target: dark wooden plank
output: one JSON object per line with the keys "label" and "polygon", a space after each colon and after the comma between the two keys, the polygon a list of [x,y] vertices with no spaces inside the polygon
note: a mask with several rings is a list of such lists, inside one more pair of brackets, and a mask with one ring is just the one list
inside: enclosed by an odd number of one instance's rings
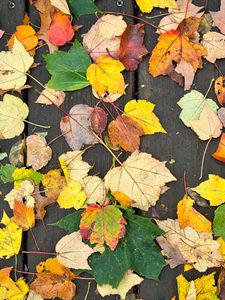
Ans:
{"label": "dark wooden plank", "polygon": [[[148,72],[148,63],[149,57],[147,57],[139,67],[138,77],[139,95],[139,99],[146,99],[156,104],[155,112],[160,119],[164,128],[168,131],[167,135],[161,134],[157,134],[143,139],[141,149],[151,154],[159,160],[164,161],[173,162],[167,164],[170,169],[177,179],[177,181],[169,185],[171,189],[162,195],[156,206],[156,209],[161,219],[172,218],[176,218],[176,204],[184,197],[184,189],[183,176],[185,170],[187,179],[187,186],[193,187],[199,184],[200,166],[202,157],[206,142],[200,141],[197,136],[191,129],[186,127],[179,118],[181,110],[177,104],[178,100],[184,95],[184,90],[167,77],[163,77],[153,78]],[[151,280],[145,280],[141,285],[139,289],[139,297],[144,300],[166,300],[170,299],[177,294],[176,281],[176,276],[183,272],[182,265],[172,270],[167,266],[163,271],[158,282]],[[197,73],[192,89],[195,89],[205,94],[212,78],[218,77],[218,72],[214,70],[214,66],[204,61],[204,68]],[[212,158],[211,155],[215,150],[218,143],[219,139],[211,141],[206,157],[203,180],[206,180],[210,173],[216,174],[224,176],[224,165]],[[158,35],[155,33],[155,29],[146,25],[146,41],[150,53],[156,44]],[[197,209],[207,216],[212,216],[214,210],[211,208],[202,209],[198,207]],[[194,279],[202,275],[196,271],[186,273],[189,280]],[[219,1],[210,1],[210,9],[215,10],[219,8]],[[212,89],[209,94],[212,99],[217,100]],[[158,15],[162,10],[155,9],[152,15]],[[197,6],[204,5],[204,1],[196,1]],[[159,21],[157,18],[155,22],[151,20],[153,24],[157,25]],[[144,18],[143,14],[139,13],[140,18]],[[224,65],[222,70],[225,71]],[[150,216],[150,213],[145,214]]]}
{"label": "dark wooden plank", "polygon": [[[9,38],[9,34],[12,34],[15,30],[16,26],[22,23],[23,18],[25,9],[25,0],[16,0],[11,2],[16,5],[9,5],[9,0],[2,0],[0,3],[0,29],[4,30],[6,33],[0,41],[0,50],[7,50],[6,44]],[[13,184],[5,184],[0,186],[0,191],[2,192],[0,218],[2,217],[3,210],[5,210],[9,216],[12,216],[12,211],[9,207],[8,203],[3,201],[6,194],[13,188]],[[0,140],[0,151],[8,153],[14,143],[22,138],[22,136],[7,140]],[[13,266],[13,268],[15,264],[15,260],[16,259],[12,258],[8,260],[0,259],[0,268],[7,266]],[[18,269],[22,270],[24,261],[23,258],[23,254],[20,253],[17,257],[17,261],[18,261],[17,265]],[[8,163],[8,158],[6,158],[0,163],[4,164]],[[26,102],[25,94],[19,98],[22,98]],[[22,245],[21,250],[24,249]]]}
{"label": "dark wooden plank", "polygon": [[[34,89],[43,90],[39,85],[32,81],[33,88],[29,90],[28,99],[30,110],[29,120],[35,122],[47,125],[51,125],[51,129],[48,132],[47,141],[50,141],[57,136],[61,134],[59,127],[60,118],[64,115],[53,107],[42,107],[34,103],[38,96]],[[91,173],[99,173],[102,178],[112,164],[112,158],[102,146],[98,145],[91,149],[90,148],[84,156],[84,159],[95,166]],[[66,233],[54,227],[48,227],[48,232],[46,233],[40,221],[34,229],[34,233],[37,238],[40,249],[44,251],[54,252],[56,243]],[[93,106],[97,104],[97,101],[92,94],[90,87],[80,91],[67,93],[66,100],[62,106],[63,109],[68,112],[73,105],[83,103]],[[46,168],[40,170],[44,172],[50,169],[59,167],[58,158],[59,155],[70,150],[63,137],[51,145],[53,152],[53,158]],[[133,14],[133,6],[132,1],[127,1],[121,8],[116,5],[117,1],[103,0],[96,2],[100,9],[104,10],[121,11]],[[32,75],[44,84],[48,81],[49,77],[44,65],[41,55],[49,51],[44,47],[37,51],[36,62],[42,62],[40,66],[32,71]],[[45,224],[53,223],[71,211],[60,209],[57,204],[47,208],[47,213],[45,220]],[[122,109],[125,102],[126,102],[134,97],[134,74],[130,73],[125,76],[129,86],[126,91],[126,95],[119,100],[118,104]],[[89,30],[89,29],[97,20],[96,15],[81,17],[77,23],[85,26],[75,35],[81,42],[81,35]],[[84,300],[88,285],[88,281],[77,280],[77,295],[75,299],[80,300]],[[34,271],[37,264],[49,256],[28,255],[27,260],[29,270]],[[100,300],[102,297],[96,294],[96,287],[95,282],[91,281],[90,291],[87,300]],[[32,24],[38,25],[38,16],[36,10],[30,9],[30,16]],[[28,232],[28,239],[27,250],[35,250],[34,241]],[[34,129],[33,127],[28,127],[28,134],[32,133]],[[118,298],[113,296],[103,298],[109,300]],[[130,18],[129,22],[133,22]],[[36,131],[40,131],[38,128]],[[114,115],[116,116],[115,110]]]}

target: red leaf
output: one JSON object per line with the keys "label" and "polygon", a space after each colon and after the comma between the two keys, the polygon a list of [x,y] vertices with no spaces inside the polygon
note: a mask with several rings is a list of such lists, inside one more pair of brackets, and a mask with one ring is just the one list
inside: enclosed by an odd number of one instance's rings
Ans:
{"label": "red leaf", "polygon": [[107,116],[104,110],[103,109],[96,106],[93,111],[91,115],[91,116],[90,120],[92,129],[98,134],[100,134],[105,130],[107,123]]}
{"label": "red leaf", "polygon": [[142,57],[147,54],[148,54],[148,50],[146,48],[144,44],[144,37],[145,33],[144,28],[144,24],[139,23],[135,25],[128,25],[128,26],[122,35],[121,39],[120,48],[120,54],[119,58],[120,60],[128,71],[133,71],[137,69],[139,63],[142,61]]}

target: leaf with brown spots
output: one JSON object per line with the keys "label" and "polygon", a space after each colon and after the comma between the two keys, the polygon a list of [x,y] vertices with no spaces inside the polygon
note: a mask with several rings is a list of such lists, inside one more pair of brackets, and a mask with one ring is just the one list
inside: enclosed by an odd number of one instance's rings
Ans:
{"label": "leaf with brown spots", "polygon": [[214,89],[215,89],[215,93],[217,97],[218,102],[222,105],[225,103],[225,76],[221,76],[216,79]]}

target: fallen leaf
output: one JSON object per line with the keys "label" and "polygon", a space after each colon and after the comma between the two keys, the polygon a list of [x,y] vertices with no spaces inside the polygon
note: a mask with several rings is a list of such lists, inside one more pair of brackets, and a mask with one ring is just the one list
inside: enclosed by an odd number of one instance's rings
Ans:
{"label": "fallen leaf", "polygon": [[205,103],[203,110],[198,120],[193,120],[189,121],[190,124],[192,129],[198,136],[201,140],[206,140],[219,137],[221,135],[221,131],[223,126],[216,113],[213,112],[207,103]]}
{"label": "fallen leaf", "polygon": [[6,31],[4,31],[0,29],[0,40],[2,38],[5,32]]}
{"label": "fallen leaf", "polygon": [[223,107],[221,107],[218,111],[218,116],[223,125],[224,128],[225,126],[225,108]]}
{"label": "fallen leaf", "polygon": [[37,46],[38,42],[38,38],[37,38],[35,30],[29,25],[20,25],[16,27],[16,31],[11,37],[9,40],[7,45],[11,48],[14,44],[14,38],[16,37],[17,40],[22,43],[22,44],[27,51],[31,51],[32,50]]}
{"label": "fallen leaf", "polygon": [[59,157],[59,161],[65,177],[67,184],[71,182],[71,181],[75,181],[81,183],[83,186],[83,179],[87,176],[89,171],[91,167],[87,162],[83,161],[82,155],[85,153],[82,151],[70,151],[63,154]]}
{"label": "fallen leaf", "polygon": [[0,168],[0,180],[4,183],[8,183],[13,181],[13,179],[12,175],[16,168],[14,165],[10,164],[4,164],[6,165],[1,165]]}
{"label": "fallen leaf", "polygon": [[179,74],[181,74],[184,78],[184,89],[185,91],[190,89],[193,82],[195,76],[195,72],[193,66],[189,63],[187,62],[183,59],[181,59],[179,63],[177,65],[175,69],[175,71]]}
{"label": "fallen leaf", "polygon": [[33,57],[29,55],[29,54],[25,49],[23,45],[14,37],[14,43],[12,47],[11,51],[1,51],[0,54],[0,89],[5,90],[9,90],[18,89],[22,87],[26,83],[27,77],[26,73],[30,68],[34,61]]}
{"label": "fallen leaf", "polygon": [[225,135],[223,132],[217,149],[216,152],[215,152],[211,155],[216,159],[220,161],[225,162]]}
{"label": "fallen leaf", "polygon": [[180,115],[180,118],[187,127],[191,127],[191,126],[190,122],[194,120],[198,120],[203,111],[204,108],[206,103],[214,113],[216,113],[218,108],[217,104],[211,99],[204,97],[204,95],[196,90],[192,90],[192,91],[188,93],[179,100],[177,104],[182,108],[182,111]]}
{"label": "fallen leaf", "polygon": [[219,101],[220,105],[223,105],[225,102],[225,78],[224,76],[220,76],[216,79],[214,87],[215,93],[217,97],[218,103]]}
{"label": "fallen leaf", "polygon": [[15,96],[9,94],[5,94],[3,98],[3,101],[0,101],[0,135],[2,139],[8,139],[16,137],[14,136],[19,136],[24,130],[24,121],[27,117],[29,113],[29,110],[27,105],[19,98]]}
{"label": "fallen leaf", "polygon": [[70,109],[69,116],[64,117],[61,119],[60,126],[61,131],[65,138],[69,146],[74,150],[80,150],[84,144],[86,145],[90,145],[94,144],[99,143],[99,142],[91,130],[91,123],[90,121],[91,115],[94,109],[91,107],[85,104],[77,104],[79,105],[75,105]]}
{"label": "fallen leaf", "polygon": [[48,146],[46,141],[44,137],[39,136],[35,135],[31,135],[26,138],[27,155],[26,166],[31,167],[35,170],[37,170],[41,169],[48,164],[52,157],[52,149]]}
{"label": "fallen leaf", "polygon": [[48,31],[47,32],[47,36],[49,41],[53,44],[57,46],[62,46],[66,44],[67,42],[71,41],[74,36],[74,32],[70,19],[66,16],[58,12],[55,12],[52,17],[52,20]]}
{"label": "fallen leaf", "polygon": [[100,95],[105,93],[106,92],[125,94],[125,84],[123,76],[121,73],[124,69],[124,67],[122,63],[121,62],[110,57],[104,56],[99,56],[96,61],[96,62],[90,65],[87,70],[87,78],[92,86],[93,89]]}
{"label": "fallen leaf", "polygon": [[[214,235],[218,237],[222,237],[223,240],[225,240],[225,230],[224,232],[225,226],[225,205],[220,205],[215,211],[213,222],[213,229]],[[223,257],[224,255],[225,253],[223,253]]]}
{"label": "fallen leaf", "polygon": [[40,295],[36,293],[32,290],[30,290],[28,296],[27,295],[27,300],[44,300]]}
{"label": "fallen leaf", "polygon": [[66,182],[65,177],[61,175],[61,171],[58,169],[54,169],[52,170],[51,170],[46,174],[43,175],[42,183],[44,187],[45,193],[46,196],[55,200],[57,199],[60,193],[66,184]]}
{"label": "fallen leaf", "polygon": [[34,191],[35,205],[35,218],[38,220],[42,220],[43,222],[43,219],[46,213],[45,207],[51,204],[56,202],[56,200],[52,198],[47,198],[49,197],[42,196],[38,186],[36,186]]}
{"label": "fallen leaf", "polygon": [[107,56],[112,55],[113,58],[118,59],[120,52],[120,46],[121,36],[125,30],[127,26],[126,22],[124,21],[122,16],[118,16],[107,14],[98,19],[97,21],[91,28],[83,37],[83,43],[84,47],[87,51],[93,60],[96,61],[99,56],[105,55]]}
{"label": "fallen leaf", "polygon": [[126,115],[121,115],[111,122],[108,127],[108,132],[110,140],[113,146],[120,146],[126,151],[133,152],[139,148],[140,144],[140,136],[144,135],[144,132],[141,126],[132,118]]}
{"label": "fallen leaf", "polygon": [[126,70],[130,71],[134,71],[138,68],[138,64],[142,61],[142,57],[148,54],[148,50],[146,48],[144,44],[144,39],[145,33],[144,28],[144,24],[138,23],[139,24],[132,25],[128,25],[121,37],[120,48],[119,60],[122,62]]}
{"label": "fallen leaf", "polygon": [[209,179],[201,183],[196,187],[191,189],[199,194],[204,198],[209,201],[211,206],[217,206],[225,202],[224,194],[225,190],[225,179],[222,178],[216,175],[210,174],[208,175]]}
{"label": "fallen leaf", "polygon": [[149,207],[154,206],[159,198],[161,193],[161,188],[165,186],[165,184],[170,182],[176,180],[176,179],[170,172],[165,165],[165,162],[161,162],[154,158],[149,154],[135,151],[132,155],[131,154],[128,158],[120,167],[116,167],[112,169],[106,174],[105,178],[105,182],[106,188],[111,190],[111,192],[121,192],[127,196],[133,201],[132,206],[147,211]]}
{"label": "fallen leaf", "polygon": [[22,239],[22,229],[19,228],[17,224],[16,224],[11,220],[10,219],[5,212],[6,211],[3,211],[3,215],[0,223],[3,225],[3,228],[0,228],[0,258],[4,258],[7,259],[18,254],[20,250]]}
{"label": "fallen leaf", "polygon": [[218,298],[222,300],[224,299],[225,291],[224,283],[225,279],[225,273],[224,268],[222,268],[220,273],[219,275],[218,282],[217,286],[218,284],[218,293],[217,293],[220,298]]}
{"label": "fallen leaf", "polygon": [[143,278],[135,274],[134,275],[132,271],[128,271],[124,276],[119,285],[117,288],[112,288],[112,286],[108,285],[103,285],[101,286],[97,285],[97,289],[101,296],[104,297],[108,295],[120,295],[121,299],[125,299],[128,292],[133,286],[138,285],[143,281]]}
{"label": "fallen leaf", "polygon": [[201,21],[199,29],[199,32],[202,34],[204,34],[210,31],[212,27],[213,21],[212,17],[211,17],[210,13],[204,13],[202,17],[201,16]]}
{"label": "fallen leaf", "polygon": [[[167,219],[166,221],[155,220],[157,224],[160,228],[166,232],[164,235],[167,243],[174,248],[180,251],[181,254],[185,260],[187,264],[192,264],[194,268],[200,272],[205,272],[209,268],[221,265],[222,258],[218,250],[220,245],[217,241],[213,240],[212,234],[204,232],[199,233],[190,227],[186,227],[182,230],[179,225],[178,220]],[[163,253],[170,261],[170,258],[167,253],[163,251]],[[158,243],[161,245],[159,240],[157,239]]]}
{"label": "fallen leaf", "polygon": [[42,181],[43,175],[42,174],[38,172],[33,170],[34,169],[27,169],[24,167],[20,168],[16,168],[13,173],[12,175],[14,182],[15,189],[20,187],[22,182],[26,180],[32,180],[36,186],[37,185]]}
{"label": "fallen leaf", "polygon": [[96,133],[99,135],[101,135],[105,129],[107,124],[107,116],[104,110],[101,108],[97,106],[95,106],[94,109],[91,114],[90,119],[91,127],[94,131]]}
{"label": "fallen leaf", "polygon": [[0,155],[0,161],[4,160],[7,156],[8,158],[8,154],[5,152],[1,152]]}
{"label": "fallen leaf", "polygon": [[224,48],[225,46],[225,37],[224,35],[217,32],[209,32],[203,35],[202,44],[205,49],[206,49],[207,53],[208,54],[204,54],[205,57],[209,62],[214,63],[215,63],[216,59],[220,59],[225,58]]}
{"label": "fallen leaf", "polygon": [[87,260],[90,255],[94,252],[92,248],[82,242],[81,233],[78,231],[65,236],[64,237],[60,239],[56,245],[56,249],[57,257],[58,261],[63,265],[67,267],[75,269],[79,269],[90,270],[90,267]]}
{"label": "fallen leaf", "polygon": [[218,11],[210,11],[210,13],[213,19],[214,25],[217,26],[222,33],[225,34],[225,27],[224,18],[225,8],[225,4],[223,0],[221,0],[220,5],[221,3],[220,10]]}
{"label": "fallen leaf", "polygon": [[12,221],[25,231],[26,231],[34,227],[35,223],[35,218],[34,209],[31,207],[29,207],[19,201],[15,200],[14,203],[13,213],[14,213],[12,220]]}
{"label": "fallen leaf", "polygon": [[183,229],[188,226],[194,229],[198,232],[212,232],[211,226],[211,222],[200,213],[192,207],[194,206],[195,201],[190,198],[191,197],[186,196],[178,203],[177,208],[177,213],[179,225],[181,229]]}
{"label": "fallen leaf", "polygon": [[35,103],[48,105],[52,105],[53,103],[59,106],[64,102],[65,98],[65,93],[61,91],[57,91],[49,88],[45,88],[47,89],[43,90],[41,94],[37,99]]}
{"label": "fallen leaf", "polygon": [[146,13],[150,13],[154,7],[165,8],[177,8],[177,5],[175,0],[136,0],[137,4],[141,10],[141,11]]}
{"label": "fallen leaf", "polygon": [[104,202],[107,203],[106,198],[106,192],[105,185],[103,181],[100,177],[96,176],[88,176],[83,179],[84,185],[84,191],[86,195],[87,198],[86,203],[88,204],[92,204],[96,203],[103,204]]}
{"label": "fallen leaf", "polygon": [[69,7],[66,0],[50,0],[52,6],[53,6],[62,12],[62,13],[66,15],[70,15],[70,12]]}
{"label": "fallen leaf", "polygon": [[69,3],[72,13],[78,18],[83,15],[90,14],[97,12],[98,10],[97,6],[94,4],[95,0],[69,0]]}
{"label": "fallen leaf", "polygon": [[80,223],[80,232],[83,239],[89,239],[91,244],[96,244],[99,246],[103,246],[105,242],[111,250],[114,251],[119,241],[125,234],[126,229],[125,228],[126,222],[120,210],[114,206],[110,205],[106,206],[101,206],[94,204],[88,206],[88,208],[82,213],[82,217]]}
{"label": "fallen leaf", "polygon": [[23,139],[18,141],[11,147],[9,154],[9,159],[10,163],[16,165],[14,166],[20,167],[24,166],[25,160],[25,150],[26,152],[25,140]]}
{"label": "fallen leaf", "polygon": [[83,207],[86,201],[86,195],[82,188],[81,184],[79,182],[71,181],[67,184],[69,185],[64,186],[57,200],[58,203],[61,208],[69,209],[70,208],[74,208],[77,210]]}

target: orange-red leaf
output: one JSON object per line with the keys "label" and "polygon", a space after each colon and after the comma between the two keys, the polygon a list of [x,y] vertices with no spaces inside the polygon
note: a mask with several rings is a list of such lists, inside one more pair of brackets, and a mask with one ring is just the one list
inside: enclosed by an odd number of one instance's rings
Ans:
{"label": "orange-red leaf", "polygon": [[22,227],[23,230],[26,231],[34,227],[35,223],[35,218],[34,209],[31,207],[29,207],[19,201],[16,200],[15,199],[13,213],[14,211],[13,222],[15,223],[19,226]]}
{"label": "orange-red leaf", "polygon": [[220,161],[225,162],[225,133],[223,133],[220,140],[219,145],[216,151],[217,152],[214,152],[212,156],[216,159]]}
{"label": "orange-red leaf", "polygon": [[11,47],[14,43],[14,37],[16,37],[18,41],[20,41],[23,45],[27,51],[29,51],[33,49],[37,46],[38,42],[38,38],[37,38],[35,30],[29,25],[21,25],[16,27],[16,31],[11,37],[9,40],[7,45]]}
{"label": "orange-red leaf", "polygon": [[222,105],[225,103],[225,76],[220,76],[220,78],[219,76],[215,82],[215,93],[217,97],[218,102]]}

